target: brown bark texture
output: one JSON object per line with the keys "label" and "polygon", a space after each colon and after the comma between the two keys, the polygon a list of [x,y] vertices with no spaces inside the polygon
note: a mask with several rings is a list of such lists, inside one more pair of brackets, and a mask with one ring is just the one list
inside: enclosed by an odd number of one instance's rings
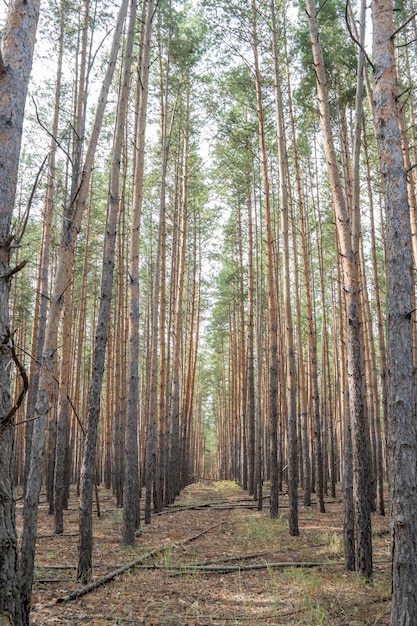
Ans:
{"label": "brown bark texture", "polygon": [[10,372],[9,363],[11,359],[12,339],[9,324],[9,299],[12,270],[10,266],[13,235],[11,231],[11,222],[15,198],[24,113],[29,78],[31,69],[39,11],[39,0],[23,1],[13,0],[9,5],[0,48],[0,139],[1,153],[0,176],[0,623],[6,625],[13,624],[17,626],[21,625],[21,614],[20,597],[18,590],[18,552],[15,525],[15,515],[13,463],[14,436],[15,432],[10,390]]}
{"label": "brown bark texture", "polygon": [[392,552],[392,598],[391,621],[392,626],[410,625],[415,623],[417,612],[417,489],[416,483],[417,447],[415,425],[416,414],[415,393],[415,381],[413,365],[413,271],[412,240],[407,185],[407,173],[404,165],[399,118],[393,34],[393,4],[391,0],[374,0],[372,10],[374,31],[373,42],[373,100],[377,141],[385,204],[386,232],[387,316],[387,351],[388,381],[387,432]]}
{"label": "brown bark texture", "polygon": [[135,156],[132,219],[129,260],[129,315],[128,338],[128,391],[126,421],[125,456],[125,472],[123,522],[123,540],[125,545],[133,545],[135,540],[135,532],[139,526],[139,480],[137,432],[139,387],[138,371],[139,353],[139,251],[141,218],[143,195],[143,180],[148,91],[150,49],[152,34],[154,7],[154,0],[144,0],[142,7],[142,27],[140,35],[140,47],[137,67],[138,71],[137,100],[136,105],[137,125],[135,134],[137,146]]}
{"label": "brown bark texture", "polygon": [[359,292],[357,258],[354,254],[352,242],[352,229],[343,191],[334,144],[326,76],[319,34],[319,29],[316,12],[313,0],[306,0],[306,4],[316,77],[319,109],[329,180],[334,208],[339,251],[341,256],[342,277],[345,294],[347,325],[346,331],[349,401],[352,429],[355,517],[356,559],[357,570],[368,579],[372,574],[372,539],[370,509],[368,493],[368,451],[366,445],[366,434],[367,424],[364,400],[364,387],[362,374],[363,364],[361,337],[362,330],[359,309]]}
{"label": "brown bark texture", "polygon": [[[79,559],[78,568],[78,580],[90,581],[92,566],[92,500],[96,469],[95,465],[101,390],[104,368],[113,281],[115,243],[116,239],[117,217],[119,201],[118,194],[120,168],[119,159],[123,134],[121,128],[116,128],[114,151],[109,192],[101,284],[99,312],[96,325],[92,378],[89,393],[88,415],[81,476],[80,517]],[[113,76],[120,44],[121,35],[128,8],[128,0],[124,0],[120,6],[107,72],[110,85]],[[127,105],[122,100],[119,104],[119,108]]]}
{"label": "brown bark texture", "polygon": [[259,61],[257,23],[257,9],[255,1],[252,1],[252,15],[254,66],[259,139],[259,146],[262,174],[263,190],[262,188],[266,246],[267,284],[268,304],[269,363],[269,437],[270,447],[269,451],[270,461],[270,513],[272,519],[278,517],[279,495],[278,447],[278,319],[276,287],[275,281],[274,240],[271,207],[270,189],[265,132],[264,111],[262,97],[261,75]]}

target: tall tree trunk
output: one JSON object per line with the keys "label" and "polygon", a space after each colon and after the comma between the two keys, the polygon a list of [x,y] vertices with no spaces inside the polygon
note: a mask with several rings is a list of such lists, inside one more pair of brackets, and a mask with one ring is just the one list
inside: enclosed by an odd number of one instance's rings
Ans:
{"label": "tall tree trunk", "polygon": [[256,309],[255,314],[256,328],[256,413],[255,434],[254,497],[258,502],[258,510],[262,510],[263,506],[263,495],[264,457],[266,457],[264,441],[266,433],[265,422],[263,416],[267,411],[267,404],[263,394],[264,380],[263,374],[264,370],[263,363],[264,341],[263,325],[264,313],[265,288],[264,283],[264,270],[263,249],[261,243],[264,236],[262,225],[262,216],[258,214],[256,203],[254,209],[256,264]]}
{"label": "tall tree trunk", "polygon": [[272,42],[274,66],[274,85],[276,112],[276,123],[279,170],[279,195],[281,214],[282,255],[283,263],[283,290],[285,331],[287,387],[288,427],[288,485],[289,507],[289,527],[290,535],[295,536],[299,535],[298,520],[298,460],[297,437],[297,392],[296,365],[292,316],[291,295],[289,229],[289,199],[287,187],[287,152],[285,134],[282,94],[280,79],[276,21],[274,0],[270,4],[270,9],[272,25]]}
{"label": "tall tree trunk", "polygon": [[[167,172],[172,126],[176,106],[173,107],[170,124],[167,119],[168,107],[170,60],[168,55],[166,71],[163,73],[161,41],[158,36],[159,54],[160,115],[161,135],[161,180],[158,236],[153,285],[153,306],[151,316],[151,363],[148,414],[149,414],[149,426],[146,483],[146,497],[145,522],[150,523],[150,508],[153,488],[155,513],[163,508],[166,464],[166,427],[167,419],[166,392],[167,374],[166,351],[166,253],[167,243],[166,212]],[[158,372],[159,374],[159,390],[158,387]]]}
{"label": "tall tree trunk", "polygon": [[0,623],[5,626],[20,626],[22,618],[19,588],[18,553],[15,520],[13,460],[15,429],[14,418],[16,407],[11,405],[10,386],[10,359],[17,365],[14,350],[9,318],[9,299],[11,278],[19,268],[10,267],[13,237],[11,230],[11,222],[15,199],[25,103],[32,62],[40,4],[38,0],[13,0],[9,4],[0,47],[0,142],[2,153],[2,163],[0,169],[0,371],[0,573]]}
{"label": "tall tree trunk", "polygon": [[[105,359],[113,289],[114,261],[119,208],[120,204],[119,194],[121,157],[127,113],[134,35],[136,19],[136,1],[130,1],[130,15],[124,57],[123,77],[119,92],[119,97],[112,154],[103,254],[99,310],[96,324],[91,383],[89,392],[87,425],[81,479],[79,529],[78,580],[85,582],[91,580],[92,572],[92,498],[95,476],[97,435],[100,412],[101,390],[105,364]],[[129,0],[124,0],[120,8],[124,19],[128,9]]]}
{"label": "tall tree trunk", "polygon": [[380,284],[380,274],[378,270],[376,236],[374,210],[374,202],[371,183],[371,177],[369,153],[365,133],[363,138],[367,177],[366,175],[369,206],[371,245],[372,271],[373,279],[373,288],[375,292],[375,304],[377,316],[378,342],[380,366],[380,372],[382,395],[382,409],[385,437],[387,433],[387,362],[386,353],[385,326],[383,317],[381,291]]}
{"label": "tall tree trunk", "polygon": [[115,352],[114,360],[115,366],[113,376],[113,383],[115,387],[113,413],[112,442],[113,455],[112,472],[112,485],[117,507],[122,507],[123,501],[124,467],[123,456],[126,409],[127,381],[126,365],[127,361],[127,317],[126,313],[127,291],[127,275],[125,258],[126,224],[125,211],[119,211],[118,240],[117,275],[117,297],[116,322],[114,346]]}
{"label": "tall tree trunk", "polygon": [[75,247],[78,233],[80,229],[89,189],[95,153],[101,128],[108,95],[115,67],[124,18],[123,13],[119,12],[108,63],[99,98],[91,136],[85,159],[80,182],[74,195],[70,198],[66,213],[69,219],[64,221],[54,285],[48,316],[38,395],[35,412],[35,417],[30,466],[24,505],[21,572],[22,580],[22,598],[26,624],[29,619],[30,601],[33,577],[35,548],[37,525],[37,512],[41,483],[41,471],[43,458],[46,420],[50,411],[52,394],[56,385],[54,367],[58,336],[59,323],[66,293],[72,277]]}
{"label": "tall tree trunk", "polygon": [[259,140],[263,187],[262,191],[265,226],[267,270],[268,316],[269,350],[269,428],[270,448],[269,452],[270,474],[270,516],[275,519],[278,515],[279,489],[278,454],[278,320],[273,241],[274,237],[270,201],[269,178],[264,121],[264,117],[258,49],[257,16],[257,8],[254,0],[252,4],[252,22],[253,30],[252,39],[255,67],[255,82],[259,135]]}
{"label": "tall tree trunk", "polygon": [[248,425],[248,489],[249,495],[255,495],[255,444],[256,438],[255,429],[256,425],[255,382],[255,353],[254,340],[255,336],[254,319],[255,294],[254,289],[254,250],[252,201],[250,187],[249,171],[247,174],[247,195],[248,227],[248,285],[247,335],[247,382],[248,398],[247,403]]}
{"label": "tall tree trunk", "polygon": [[[325,513],[323,486],[323,476],[320,405],[317,360],[317,345],[314,312],[312,302],[311,269],[309,243],[310,239],[307,226],[307,213],[303,196],[301,182],[301,176],[297,144],[297,140],[291,95],[290,76],[288,71],[289,112],[292,137],[292,144],[295,174],[297,207],[302,251],[302,262],[304,281],[304,294],[307,322],[308,352],[308,365],[309,393],[301,387],[301,393],[306,396],[305,409],[301,414],[301,434],[308,429],[308,394],[311,398],[311,410],[313,423],[314,441],[314,448],[316,457],[317,477],[316,493],[320,512]],[[311,505],[311,471],[308,446],[307,440],[303,446],[304,486],[304,505]],[[300,370],[305,366],[301,364]],[[308,439],[306,434],[303,439]]]}
{"label": "tall tree trunk", "polygon": [[55,527],[55,534],[62,534],[64,531],[64,525],[63,514],[66,498],[66,484],[65,480],[67,469],[65,461],[68,457],[69,435],[71,375],[72,371],[71,346],[72,324],[73,319],[72,312],[73,289],[69,288],[68,298],[65,304],[63,313],[62,334],[62,343],[60,364],[59,373],[60,371],[61,383],[59,389],[59,400],[56,425],[56,432],[55,453],[52,457],[54,461],[53,507],[51,501],[49,509],[53,508]]}
{"label": "tall tree trunk", "polygon": [[[158,39],[159,49],[160,95],[161,152],[161,176],[160,199],[160,291],[159,314],[159,378],[158,401],[158,431],[157,452],[158,460],[155,481],[155,495],[154,502],[155,512],[162,511],[164,500],[165,477],[167,464],[166,456],[167,426],[167,404],[166,400],[167,388],[167,366],[166,325],[166,274],[167,252],[166,205],[167,183],[167,171],[171,130],[167,128],[168,99],[169,59],[167,59],[165,75],[163,70],[161,42],[159,35]],[[164,90],[164,77],[165,79],[165,93]]]}
{"label": "tall tree trunk", "polygon": [[194,221],[193,256],[193,269],[190,279],[191,285],[190,314],[188,352],[184,398],[184,409],[185,421],[187,425],[187,432],[183,467],[182,488],[191,482],[194,475],[194,469],[197,452],[194,448],[193,443],[196,439],[196,432],[199,426],[199,419],[194,411],[196,407],[195,394],[200,328],[201,300],[201,275],[202,271],[200,231],[199,214]]}
{"label": "tall tree trunk", "polygon": [[48,307],[49,281],[49,268],[50,260],[52,227],[54,207],[55,185],[57,140],[58,132],[61,95],[62,67],[63,59],[63,45],[64,11],[61,5],[60,12],[60,33],[58,47],[58,54],[53,117],[51,129],[51,140],[42,224],[42,234],[41,247],[35,303],[31,354],[35,357],[31,360],[30,371],[30,381],[26,409],[26,414],[29,418],[25,426],[25,483],[28,476],[31,444],[33,431],[33,422],[30,418],[34,413],[40,373],[40,364],[42,356]]}
{"label": "tall tree trunk", "polygon": [[[187,229],[188,191],[188,169],[189,143],[188,128],[186,128],[182,151],[182,187],[177,209],[178,249],[172,253],[178,255],[176,278],[177,284],[174,285],[173,345],[172,368],[172,389],[171,426],[169,444],[168,489],[168,502],[172,503],[179,492],[180,486],[180,457],[179,453],[180,439],[180,425],[181,405],[180,401],[181,361],[181,353],[183,322],[183,303]],[[189,88],[188,86],[185,119],[187,125],[189,121]]]}
{"label": "tall tree trunk", "polygon": [[404,164],[399,123],[398,100],[394,48],[393,0],[373,0],[372,6],[373,24],[373,98],[378,151],[384,192],[386,227],[387,323],[388,404],[387,411],[388,429],[387,436],[390,497],[392,564],[392,593],[391,626],[403,626],[414,623],[417,615],[417,588],[413,583],[417,578],[417,489],[416,390],[413,360],[413,271],[412,240],[407,185],[407,173]]}
{"label": "tall tree trunk", "polygon": [[238,304],[239,308],[238,317],[238,333],[239,338],[237,368],[238,368],[238,383],[239,405],[238,409],[240,417],[240,434],[241,440],[240,453],[241,457],[240,466],[240,479],[242,488],[246,490],[248,485],[247,448],[247,437],[248,433],[247,424],[247,390],[246,386],[247,376],[247,360],[245,330],[245,298],[243,268],[243,248],[242,243],[243,239],[241,207],[240,202],[237,208],[238,214],[238,244],[239,266],[239,297]]}
{"label": "tall tree trunk", "polygon": [[129,317],[128,340],[128,391],[126,420],[124,506],[123,511],[123,541],[125,545],[134,545],[136,531],[140,525],[139,508],[139,469],[137,436],[138,416],[139,380],[138,376],[139,358],[139,256],[140,230],[143,195],[143,182],[148,93],[150,51],[155,0],[143,0],[142,9],[142,25],[140,37],[140,46],[138,62],[138,70],[135,137],[136,145],[134,168],[134,176],[132,218],[129,260]]}
{"label": "tall tree trunk", "polygon": [[347,325],[346,329],[349,398],[352,426],[355,515],[356,557],[356,569],[368,579],[372,574],[372,537],[368,487],[368,453],[366,442],[366,416],[364,403],[363,372],[363,360],[361,340],[361,328],[359,310],[358,275],[357,258],[354,253],[351,226],[339,173],[331,125],[330,110],[325,69],[319,34],[318,24],[314,0],[306,0],[306,5],[315,69],[320,117],[330,184],[334,208],[346,303]]}

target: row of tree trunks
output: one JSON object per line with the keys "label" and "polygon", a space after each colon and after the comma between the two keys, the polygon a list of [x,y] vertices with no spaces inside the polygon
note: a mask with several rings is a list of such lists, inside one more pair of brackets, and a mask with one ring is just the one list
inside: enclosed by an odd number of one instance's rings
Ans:
{"label": "row of tree trunks", "polygon": [[[331,110],[315,3],[306,0],[330,192],[336,227],[332,227],[318,182],[323,177],[320,156],[304,149],[301,162],[296,149],[300,143],[292,110],[290,78],[281,79],[275,6],[269,5],[274,66],[275,138],[269,144],[267,83],[262,62],[263,13],[254,2],[244,14],[253,52],[252,79],[238,96],[248,125],[239,143],[245,158],[236,164],[229,255],[236,271],[222,322],[230,330],[220,346],[220,379],[216,391],[219,444],[218,464],[221,476],[238,479],[262,503],[262,481],[267,478],[271,484],[270,514],[278,516],[278,492],[288,486],[290,534],[298,535],[297,488],[302,480],[306,506],[316,490],[319,508],[324,512],[324,494],[336,495],[336,481],[343,477],[345,504],[345,564],[370,579],[372,572],[370,509],[376,506],[383,515],[384,442],[380,409],[386,428],[390,474],[394,578],[393,624],[409,622],[415,611],[415,598],[405,583],[413,576],[414,558],[404,569],[405,553],[414,556],[414,526],[407,514],[415,509],[412,465],[415,460],[413,351],[417,344],[412,328],[415,306],[412,247],[415,228],[414,175],[407,142],[413,131],[407,128],[407,107],[399,111],[393,42],[393,7],[387,0],[374,0],[374,94],[366,80],[377,137],[386,205],[387,233],[388,350],[385,356],[384,324],[373,210],[372,164],[363,112],[365,4],[361,2],[356,102],[353,110],[336,99]],[[75,120],[63,193],[66,199],[60,248],[55,262],[51,257],[52,212],[55,200],[51,178],[60,176],[55,164],[63,48],[59,51],[48,183],[45,195],[44,248],[38,278],[39,293],[32,342],[43,368],[31,368],[34,391],[27,406],[26,458],[23,464],[23,428],[19,427],[17,441],[19,452],[13,464],[26,486],[21,572],[24,623],[28,622],[38,500],[43,470],[43,449],[47,440],[46,490],[57,533],[62,533],[70,464],[81,489],[79,580],[91,578],[92,493],[98,476],[116,493],[118,505],[124,504],[124,542],[132,545],[139,526],[140,484],[146,485],[145,522],[151,519],[152,497],[155,511],[173,500],[197,466],[203,468],[202,402],[195,406],[201,296],[201,213],[195,210],[190,180],[193,169],[191,64],[182,47],[180,19],[165,7],[159,23],[161,130],[161,178],[158,211],[153,211],[144,194],[146,118],[154,1],[143,2],[137,68],[135,130],[130,134],[131,120],[127,108],[136,5],[132,2],[124,63],[120,62],[119,106],[116,115],[100,293],[98,289],[99,259],[95,260],[90,290],[87,274],[95,242],[93,210],[89,210],[83,244],[83,277],[78,284],[75,269],[78,236],[87,204],[93,205],[97,184],[92,173],[106,102],[117,61],[127,1],[122,2],[107,71],[89,142],[86,147],[87,87],[92,50],[88,34],[96,20],[86,0],[76,55],[80,62],[73,102]],[[9,375],[4,376],[6,404],[0,433],[7,461],[15,437],[9,425],[26,388],[25,374],[16,355],[8,313],[11,245],[10,214],[4,209],[3,275],[5,306],[3,351],[19,370],[11,401]],[[361,199],[368,196],[373,272],[367,272],[360,216]],[[368,188],[361,196],[360,159],[362,142]],[[412,78],[407,35],[406,53],[400,62]],[[29,331],[23,324],[16,336],[22,345]],[[378,351],[372,323],[373,309],[377,312]],[[5,518],[13,518],[13,504],[6,498]],[[348,132],[348,113],[354,121],[353,141]],[[117,252],[118,281],[113,285],[114,259]],[[53,284],[46,323],[48,281]],[[369,279],[376,295],[374,304],[367,293]],[[15,290],[11,317],[19,315]],[[298,259],[297,222],[300,228],[301,253]],[[5,469],[5,494],[12,481]],[[114,295],[114,338],[110,302]],[[63,33],[64,4],[58,22]],[[283,122],[289,107],[289,132]],[[145,259],[140,256],[147,244],[151,248]],[[12,556],[17,551],[12,527]],[[141,303],[141,290],[151,296]],[[308,175],[300,177],[300,162]],[[126,222],[131,226],[129,247]],[[133,172],[133,188],[126,182]],[[73,333],[76,319],[81,332]],[[20,612],[17,602],[10,610]]]}
{"label": "row of tree trunks", "polygon": [[136,3],[126,1],[120,6],[119,21],[123,24],[129,7],[130,9],[126,43],[124,53],[123,77],[119,92],[116,126],[112,150],[112,160],[109,185],[103,255],[99,307],[96,324],[94,349],[92,365],[92,375],[89,392],[87,426],[84,447],[83,467],[81,477],[80,510],[80,529],[78,575],[79,580],[90,581],[92,573],[92,507],[93,487],[96,477],[96,461],[97,435],[100,412],[100,404],[111,310],[111,302],[113,290],[114,261],[116,246],[116,235],[120,205],[119,193],[121,156],[126,123],[136,16]]}
{"label": "row of tree trunks", "polygon": [[73,175],[73,186],[66,208],[54,285],[49,307],[38,392],[35,410],[35,419],[32,441],[30,462],[26,490],[23,519],[24,523],[21,569],[22,598],[25,617],[25,624],[29,622],[30,601],[33,578],[35,546],[37,525],[37,509],[41,485],[46,423],[51,408],[55,404],[52,400],[57,384],[54,373],[60,320],[65,300],[72,282],[74,263],[75,246],[88,196],[96,148],[100,133],[108,95],[114,73],[125,15],[120,10],[113,40],[112,49],[99,97],[92,133],[81,171],[77,170]]}
{"label": "row of tree trunks", "polygon": [[326,158],[334,208],[339,251],[341,256],[342,277],[345,295],[347,324],[346,329],[349,404],[352,429],[353,457],[353,477],[356,553],[356,569],[368,578],[372,575],[372,541],[368,484],[368,472],[367,461],[369,457],[366,432],[367,426],[362,372],[363,368],[363,349],[361,336],[362,326],[360,317],[359,294],[358,258],[355,254],[355,244],[352,238],[352,227],[346,204],[338,167],[331,124],[326,75],[321,46],[315,6],[311,0],[306,0],[306,6],[317,82],[318,100]]}
{"label": "row of tree trunks", "polygon": [[136,89],[135,149],[134,158],[134,180],[131,234],[129,256],[129,300],[128,353],[128,381],[127,400],[125,464],[124,477],[123,540],[126,545],[133,545],[135,534],[140,524],[140,516],[138,494],[140,484],[138,450],[139,366],[139,251],[141,218],[143,199],[143,182],[145,139],[147,112],[151,36],[153,24],[154,2],[151,0],[142,4],[141,27],[137,68],[138,78]]}
{"label": "row of tree trunks", "polygon": [[259,147],[261,162],[263,190],[263,208],[265,224],[266,250],[266,263],[268,306],[269,371],[269,436],[270,440],[269,447],[270,512],[270,516],[275,519],[278,515],[279,499],[278,448],[278,320],[275,274],[275,267],[274,226],[272,222],[271,200],[267,153],[265,139],[264,114],[261,77],[259,64],[257,22],[257,8],[255,2],[252,2],[252,19],[253,25],[252,42],[254,58],[255,83],[258,121]]}

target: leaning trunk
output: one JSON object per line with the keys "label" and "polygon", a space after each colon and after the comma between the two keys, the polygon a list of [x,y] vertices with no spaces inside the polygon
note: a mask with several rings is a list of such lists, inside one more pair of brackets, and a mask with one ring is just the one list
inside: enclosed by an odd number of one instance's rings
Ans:
{"label": "leaning trunk", "polygon": [[[100,411],[101,390],[104,372],[113,287],[114,263],[119,204],[119,189],[121,157],[127,113],[128,95],[136,13],[136,4],[132,2],[129,29],[126,46],[123,82],[120,90],[112,155],[112,160],[107,207],[107,215],[103,255],[99,311],[96,326],[94,353],[92,367],[92,377],[90,386],[87,425],[84,452],[81,487],[80,508],[80,530],[78,576],[79,580],[89,580],[91,575],[92,522],[92,497],[95,474],[95,465],[97,434]],[[128,1],[126,0],[120,9],[126,14]]]}

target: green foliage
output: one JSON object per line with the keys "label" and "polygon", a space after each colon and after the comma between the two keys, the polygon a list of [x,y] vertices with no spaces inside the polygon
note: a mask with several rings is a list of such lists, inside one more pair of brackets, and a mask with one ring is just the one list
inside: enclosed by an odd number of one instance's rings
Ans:
{"label": "green foliage", "polygon": [[163,44],[167,47],[169,55],[168,61],[173,72],[178,72],[180,81],[186,80],[192,68],[196,66],[201,59],[207,47],[208,28],[199,11],[189,2],[174,4],[166,0],[158,5],[159,28]]}
{"label": "green foliage", "polygon": [[[357,55],[354,43],[350,38],[345,23],[345,3],[341,0],[328,0],[320,4],[318,11],[318,19],[320,31],[320,39],[322,47],[331,100],[336,98],[339,106],[353,105],[356,91],[356,77]],[[300,18],[298,27],[293,30],[294,48],[299,53],[301,68],[301,76],[298,88],[295,92],[295,98],[298,106],[307,120],[311,120],[315,117],[316,105],[316,82],[309,31],[305,17],[305,4],[301,2],[299,8]]]}

